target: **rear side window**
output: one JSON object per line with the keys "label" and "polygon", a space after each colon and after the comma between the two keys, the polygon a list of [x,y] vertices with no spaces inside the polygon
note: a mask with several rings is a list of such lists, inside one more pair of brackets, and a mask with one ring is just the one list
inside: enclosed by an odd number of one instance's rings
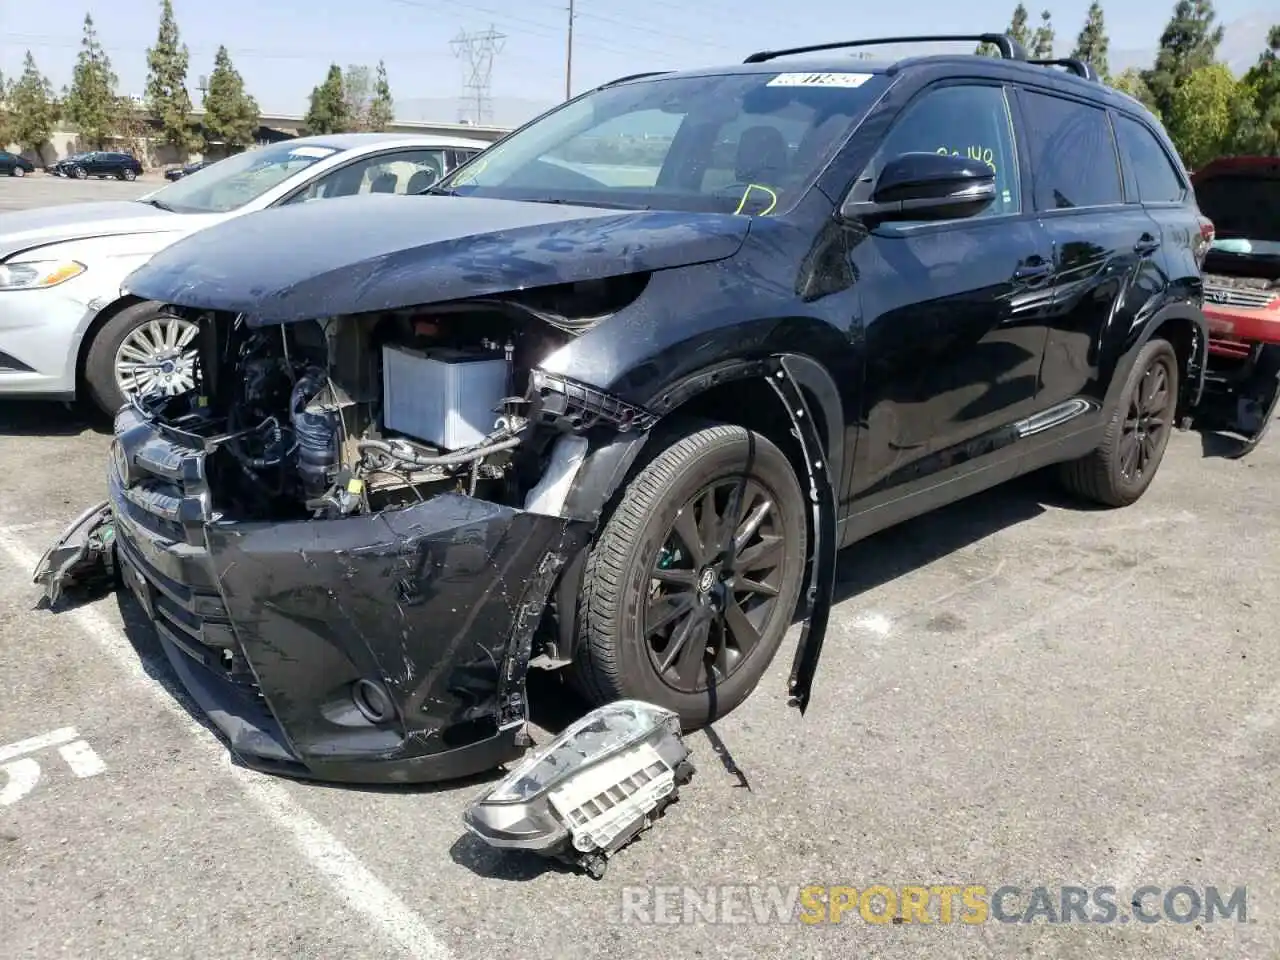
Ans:
{"label": "rear side window", "polygon": [[1037,92],[1023,91],[1025,123],[1031,157],[1035,203],[1038,210],[1053,210],[1123,203],[1121,174],[1106,111],[1098,107]]}
{"label": "rear side window", "polygon": [[1182,179],[1165,151],[1153,133],[1142,123],[1119,114],[1116,118],[1116,136],[1134,174],[1138,188],[1140,201],[1145,203],[1178,202],[1183,199],[1185,189]]}

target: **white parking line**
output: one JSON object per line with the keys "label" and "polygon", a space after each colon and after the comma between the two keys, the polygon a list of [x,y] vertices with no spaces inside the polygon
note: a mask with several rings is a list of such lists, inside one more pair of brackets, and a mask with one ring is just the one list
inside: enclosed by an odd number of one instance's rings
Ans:
{"label": "white parking line", "polygon": [[[291,798],[285,789],[267,776],[233,766],[226,748],[209,732],[191,717],[163,688],[149,678],[140,656],[121,631],[94,609],[85,607],[60,615],[70,620],[126,672],[132,682],[146,689],[175,716],[191,736],[213,757],[222,757],[223,765],[251,802],[278,827],[288,834],[305,859],[323,876],[335,893],[394,943],[401,955],[421,960],[451,960],[451,951],[434,935],[427,922],[375,876],[341,841]],[[0,527],[0,549],[20,570],[32,571],[39,558],[5,529]]]}

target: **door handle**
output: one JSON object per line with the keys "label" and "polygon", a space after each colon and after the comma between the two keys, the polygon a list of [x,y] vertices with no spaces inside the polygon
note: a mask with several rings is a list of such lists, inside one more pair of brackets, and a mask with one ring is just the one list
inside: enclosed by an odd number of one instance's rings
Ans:
{"label": "door handle", "polygon": [[1050,275],[1052,268],[1051,264],[1045,261],[1036,261],[1023,264],[1016,269],[1012,279],[1016,282],[1027,283],[1046,278]]}
{"label": "door handle", "polygon": [[1133,249],[1135,253],[1144,256],[1152,253],[1160,247],[1161,243],[1160,239],[1149,234],[1143,234],[1135,244]]}

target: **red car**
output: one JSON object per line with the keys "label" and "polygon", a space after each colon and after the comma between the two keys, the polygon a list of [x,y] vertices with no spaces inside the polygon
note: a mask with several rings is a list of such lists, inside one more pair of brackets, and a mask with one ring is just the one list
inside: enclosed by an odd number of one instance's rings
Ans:
{"label": "red car", "polygon": [[1200,211],[1214,223],[1214,239],[1203,266],[1204,298],[1203,312],[1209,325],[1209,366],[1206,377],[1205,425],[1239,434],[1244,443],[1237,456],[1250,452],[1261,440],[1275,414],[1280,391],[1280,157],[1229,157],[1217,159],[1196,172],[1192,178]]}

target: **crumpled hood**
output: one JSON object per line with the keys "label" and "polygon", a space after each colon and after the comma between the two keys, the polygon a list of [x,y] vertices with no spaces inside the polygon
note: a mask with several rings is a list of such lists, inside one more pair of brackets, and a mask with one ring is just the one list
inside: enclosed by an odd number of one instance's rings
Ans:
{"label": "crumpled hood", "polygon": [[34,247],[73,240],[129,234],[166,232],[195,226],[191,217],[167,212],[141,202],[124,200],[83,203],[71,203],[0,214],[0,260]]}
{"label": "crumpled hood", "polygon": [[204,230],[167,248],[125,279],[125,290],[140,297],[200,309],[215,309],[248,314],[254,324],[279,323],[336,315],[390,309],[541,286],[712,261],[732,256],[741,246],[748,229],[749,219],[730,215],[605,209],[554,204],[430,195],[368,195],[303,203],[256,213]]}

